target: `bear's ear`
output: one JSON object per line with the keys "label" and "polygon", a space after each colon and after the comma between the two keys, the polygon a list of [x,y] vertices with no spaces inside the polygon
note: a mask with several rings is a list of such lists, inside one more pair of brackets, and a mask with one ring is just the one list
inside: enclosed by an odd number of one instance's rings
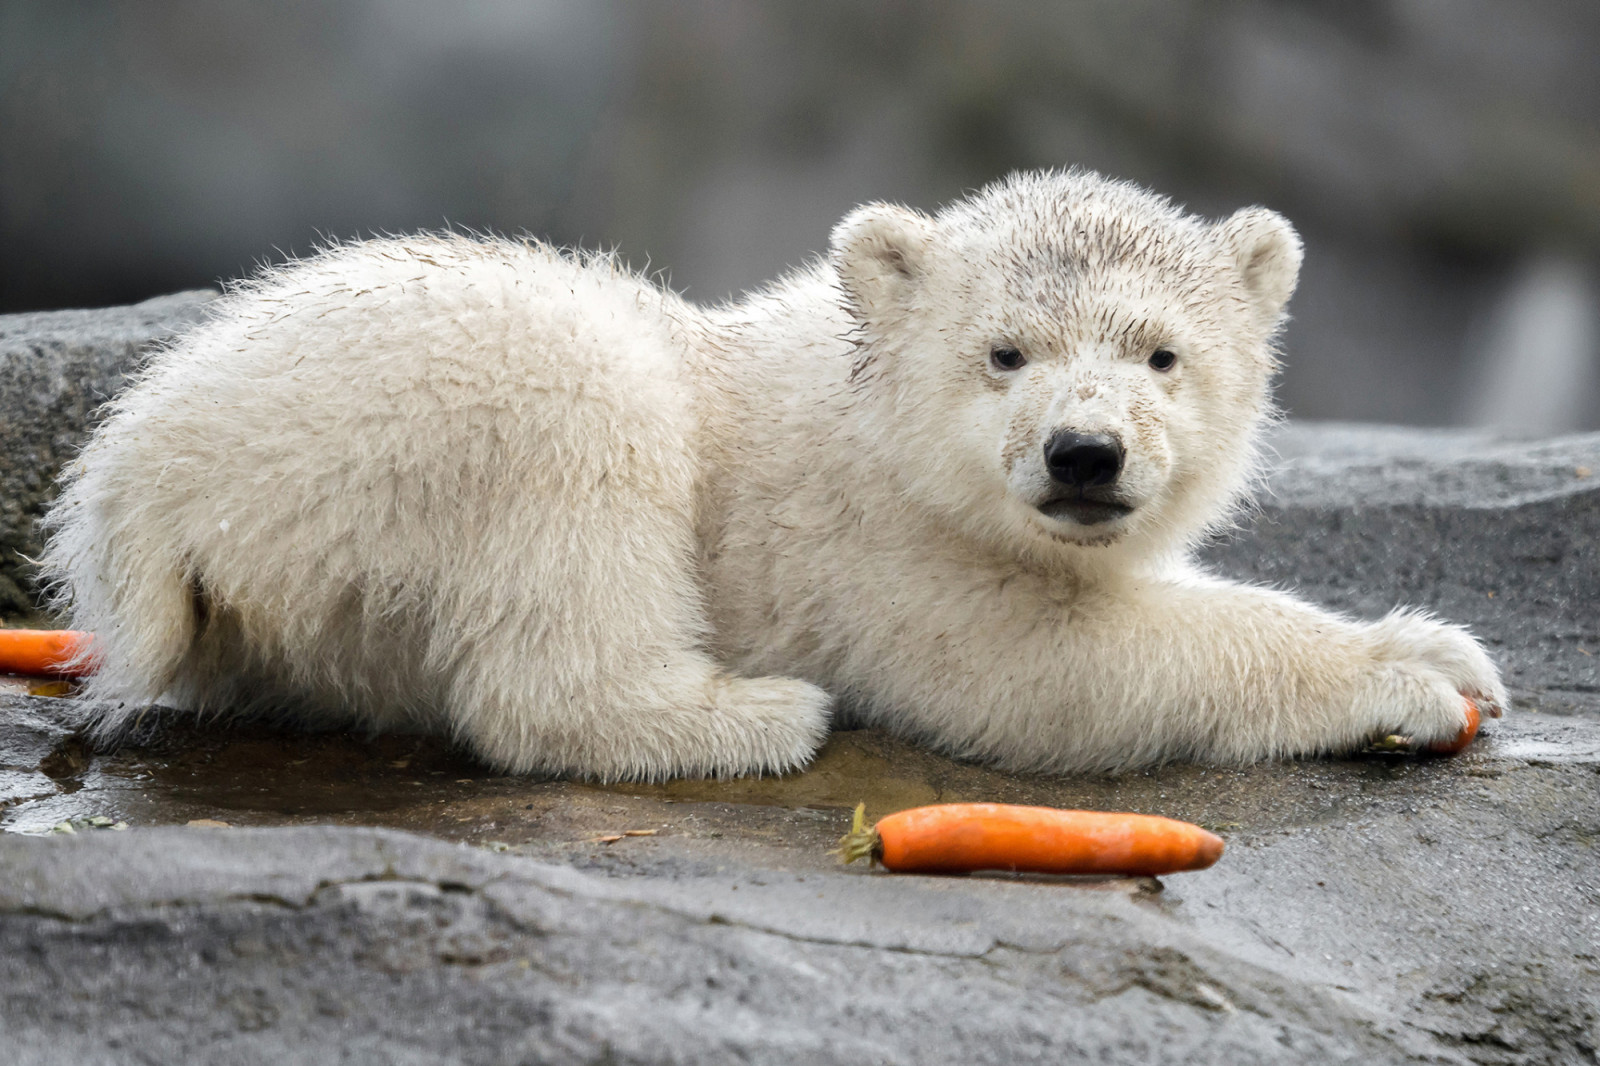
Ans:
{"label": "bear's ear", "polygon": [[1294,228],[1283,216],[1265,208],[1255,207],[1241,210],[1217,226],[1218,237],[1237,267],[1263,318],[1270,322],[1277,321],[1295,288],[1303,255],[1303,246]]}
{"label": "bear's ear", "polygon": [[859,314],[873,318],[904,300],[920,278],[927,263],[934,223],[929,217],[905,207],[875,202],[855,209],[833,229],[830,245],[830,259]]}

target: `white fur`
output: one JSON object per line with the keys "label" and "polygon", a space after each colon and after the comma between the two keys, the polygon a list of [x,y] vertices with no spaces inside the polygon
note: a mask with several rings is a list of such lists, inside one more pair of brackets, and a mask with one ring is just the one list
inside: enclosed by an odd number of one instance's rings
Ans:
{"label": "white fur", "polygon": [[[1006,766],[1071,772],[1187,757],[1232,762],[1350,748],[1381,732],[1447,739],[1464,724],[1463,691],[1496,712],[1507,700],[1492,664],[1465,631],[1405,612],[1369,625],[1329,614],[1282,593],[1220,581],[1186,560],[1192,544],[1227,517],[1252,480],[1274,362],[1271,343],[1299,270],[1300,242],[1280,216],[1255,208],[1210,225],[1137,188],[1083,173],[1018,175],[930,217],[887,204],[859,208],[836,229],[832,256],[732,306],[701,311],[601,258],[568,257],[539,244],[434,235],[342,245],[239,286],[127,390],[68,475],[46,561],[77,626],[95,631],[103,664],[88,694],[124,703],[105,724],[114,730],[150,700],[213,711],[256,706],[314,721],[447,728],[497,767],[621,778],[779,771],[805,763],[826,730],[831,693],[856,718]],[[1127,516],[1092,526],[1045,515],[1044,442],[1061,428],[1113,435],[1125,443]],[[991,366],[990,348],[1003,341],[1029,358],[1016,372]],[[1146,365],[1155,346],[1179,355],[1168,373]]]}

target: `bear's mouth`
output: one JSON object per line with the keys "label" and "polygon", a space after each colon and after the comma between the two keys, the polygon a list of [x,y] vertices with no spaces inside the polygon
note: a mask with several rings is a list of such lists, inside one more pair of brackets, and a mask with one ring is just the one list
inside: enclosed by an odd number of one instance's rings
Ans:
{"label": "bear's mouth", "polygon": [[1072,521],[1085,526],[1099,525],[1121,518],[1132,512],[1133,507],[1117,498],[1086,494],[1081,491],[1070,495],[1060,495],[1045,500],[1036,505],[1039,511],[1052,519]]}

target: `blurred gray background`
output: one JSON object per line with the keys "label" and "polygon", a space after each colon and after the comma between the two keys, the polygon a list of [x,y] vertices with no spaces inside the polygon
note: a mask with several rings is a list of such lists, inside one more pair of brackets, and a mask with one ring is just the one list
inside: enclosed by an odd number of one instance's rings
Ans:
{"label": "blurred gray background", "polygon": [[507,0],[325,0],[318,2],[0,0],[0,311],[103,305],[209,283],[335,237],[454,224],[619,249],[699,300],[714,301],[755,285],[824,247],[831,223],[858,201],[891,198],[929,209],[1013,168],[1078,164],[1142,182],[1213,216],[1256,201],[1283,211],[1303,230],[1309,254],[1287,339],[1280,398],[1295,416],[1497,426],[1533,435],[1600,427],[1600,4],[1593,0],[1115,0],[1058,3]]}

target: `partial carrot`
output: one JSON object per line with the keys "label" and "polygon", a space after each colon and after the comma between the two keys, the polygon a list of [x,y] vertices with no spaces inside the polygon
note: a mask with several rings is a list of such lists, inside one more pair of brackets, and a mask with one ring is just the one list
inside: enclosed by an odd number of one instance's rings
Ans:
{"label": "partial carrot", "polygon": [[1470,698],[1465,698],[1467,713],[1467,723],[1456,737],[1448,741],[1437,741],[1429,744],[1426,750],[1433,754],[1452,755],[1460,753],[1474,740],[1479,730],[1481,719],[1480,711],[1475,701]]}
{"label": "partial carrot", "polygon": [[864,804],[857,807],[852,831],[843,838],[836,852],[846,863],[866,858],[881,862],[888,870],[908,872],[955,873],[983,870],[1007,870],[1057,874],[1155,875],[1206,868],[1216,862],[1225,847],[1221,838],[1195,825],[1163,817],[986,803],[925,806],[889,815],[870,828],[866,827]]}
{"label": "partial carrot", "polygon": [[1430,754],[1452,756],[1460,753],[1476,738],[1481,722],[1481,712],[1476,702],[1469,697],[1463,696],[1467,715],[1467,722],[1456,736],[1448,740],[1436,741],[1421,745],[1412,737],[1396,734],[1387,735],[1374,741],[1365,749],[1371,753]]}
{"label": "partial carrot", "polygon": [[82,677],[93,673],[96,664],[85,655],[92,640],[92,634],[68,630],[42,630],[0,629],[0,672],[28,675],[60,677]]}

